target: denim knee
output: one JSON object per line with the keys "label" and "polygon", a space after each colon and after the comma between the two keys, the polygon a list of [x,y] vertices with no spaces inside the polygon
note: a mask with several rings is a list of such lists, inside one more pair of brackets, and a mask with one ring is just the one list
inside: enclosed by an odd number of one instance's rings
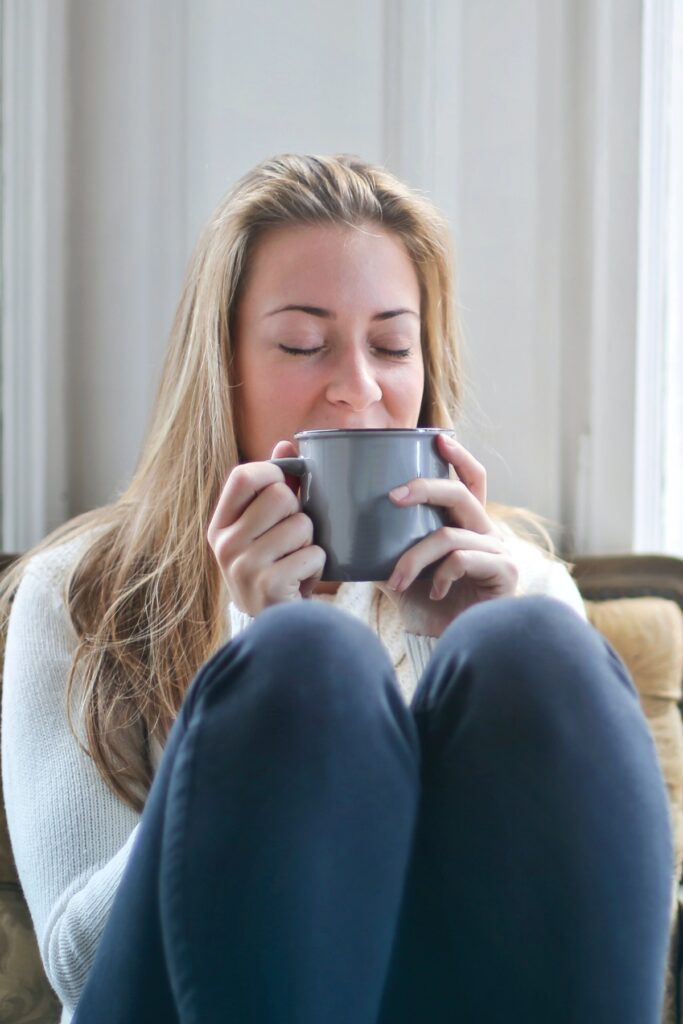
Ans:
{"label": "denim knee", "polygon": [[217,653],[201,693],[194,699],[211,702],[237,694],[268,706],[270,714],[299,718],[303,715],[319,719],[326,709],[334,715],[361,716],[388,702],[397,717],[408,717],[408,710],[399,708],[402,702],[388,653],[369,626],[348,613],[311,600],[274,605],[261,612],[248,627]]}
{"label": "denim knee", "polygon": [[444,633],[434,651],[431,671],[416,696],[414,710],[424,709],[476,694],[477,704],[489,703],[501,717],[513,715],[517,721],[526,707],[545,715],[569,714],[577,698],[600,701],[610,700],[615,686],[627,690],[637,702],[635,688],[621,660],[606,641],[570,607],[555,599],[543,596],[496,599],[474,606],[455,620]]}

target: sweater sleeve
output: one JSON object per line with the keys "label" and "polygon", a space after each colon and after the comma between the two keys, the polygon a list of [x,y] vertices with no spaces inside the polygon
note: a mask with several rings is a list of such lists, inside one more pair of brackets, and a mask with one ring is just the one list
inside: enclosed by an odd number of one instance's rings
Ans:
{"label": "sweater sleeve", "polygon": [[229,605],[230,623],[230,632],[231,638],[236,636],[238,633],[247,628],[248,625],[254,621],[252,617],[247,613],[242,611],[231,601]]}
{"label": "sweater sleeve", "polygon": [[77,636],[55,582],[43,576],[29,564],[14,597],[7,630],[2,699],[2,776],[6,811],[13,854],[38,941],[40,954],[49,982],[69,1012],[76,1006],[138,831],[139,815],[111,792],[90,759],[78,746],[66,718],[66,683]]}

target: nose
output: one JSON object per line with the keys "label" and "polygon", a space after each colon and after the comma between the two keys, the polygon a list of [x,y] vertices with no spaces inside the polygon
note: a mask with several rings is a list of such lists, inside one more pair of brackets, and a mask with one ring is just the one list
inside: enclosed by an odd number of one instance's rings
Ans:
{"label": "nose", "polygon": [[335,366],[326,390],[326,398],[331,404],[347,406],[357,412],[362,411],[381,400],[383,394],[373,369],[364,353],[350,352],[340,358]]}

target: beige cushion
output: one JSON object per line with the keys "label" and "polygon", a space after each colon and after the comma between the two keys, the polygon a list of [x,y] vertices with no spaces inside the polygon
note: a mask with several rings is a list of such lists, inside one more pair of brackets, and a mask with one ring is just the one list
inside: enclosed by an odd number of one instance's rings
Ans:
{"label": "beige cushion", "polygon": [[677,603],[660,597],[637,597],[595,602],[584,601],[590,621],[596,628],[608,638],[630,670],[641,697],[680,701],[683,670],[683,616]]}
{"label": "beige cushion", "polygon": [[683,668],[683,613],[676,602],[656,597],[638,597],[585,603],[589,620],[610,642],[628,667],[639,693],[640,700],[656,745],[668,793],[674,838],[678,879],[683,865],[683,724],[678,706],[681,695]]}
{"label": "beige cushion", "polygon": [[678,924],[678,887],[683,861],[683,725],[678,704],[681,698],[681,683],[683,671],[683,615],[677,602],[655,597],[639,597],[585,603],[589,620],[607,638],[626,664],[634,680],[647,721],[656,746],[667,790],[674,842],[676,867],[672,885],[672,934],[666,974],[662,1024],[677,1024],[678,949],[681,940]]}

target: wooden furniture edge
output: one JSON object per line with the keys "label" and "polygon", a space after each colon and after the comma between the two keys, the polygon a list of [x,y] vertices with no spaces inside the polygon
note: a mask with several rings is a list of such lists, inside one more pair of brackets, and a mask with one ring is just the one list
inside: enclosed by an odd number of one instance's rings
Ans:
{"label": "wooden furniture edge", "polygon": [[603,600],[622,597],[653,596],[663,597],[676,601],[683,610],[683,558],[661,555],[624,553],[605,556],[577,556],[567,559],[573,567],[572,574],[584,598],[588,600]]}

